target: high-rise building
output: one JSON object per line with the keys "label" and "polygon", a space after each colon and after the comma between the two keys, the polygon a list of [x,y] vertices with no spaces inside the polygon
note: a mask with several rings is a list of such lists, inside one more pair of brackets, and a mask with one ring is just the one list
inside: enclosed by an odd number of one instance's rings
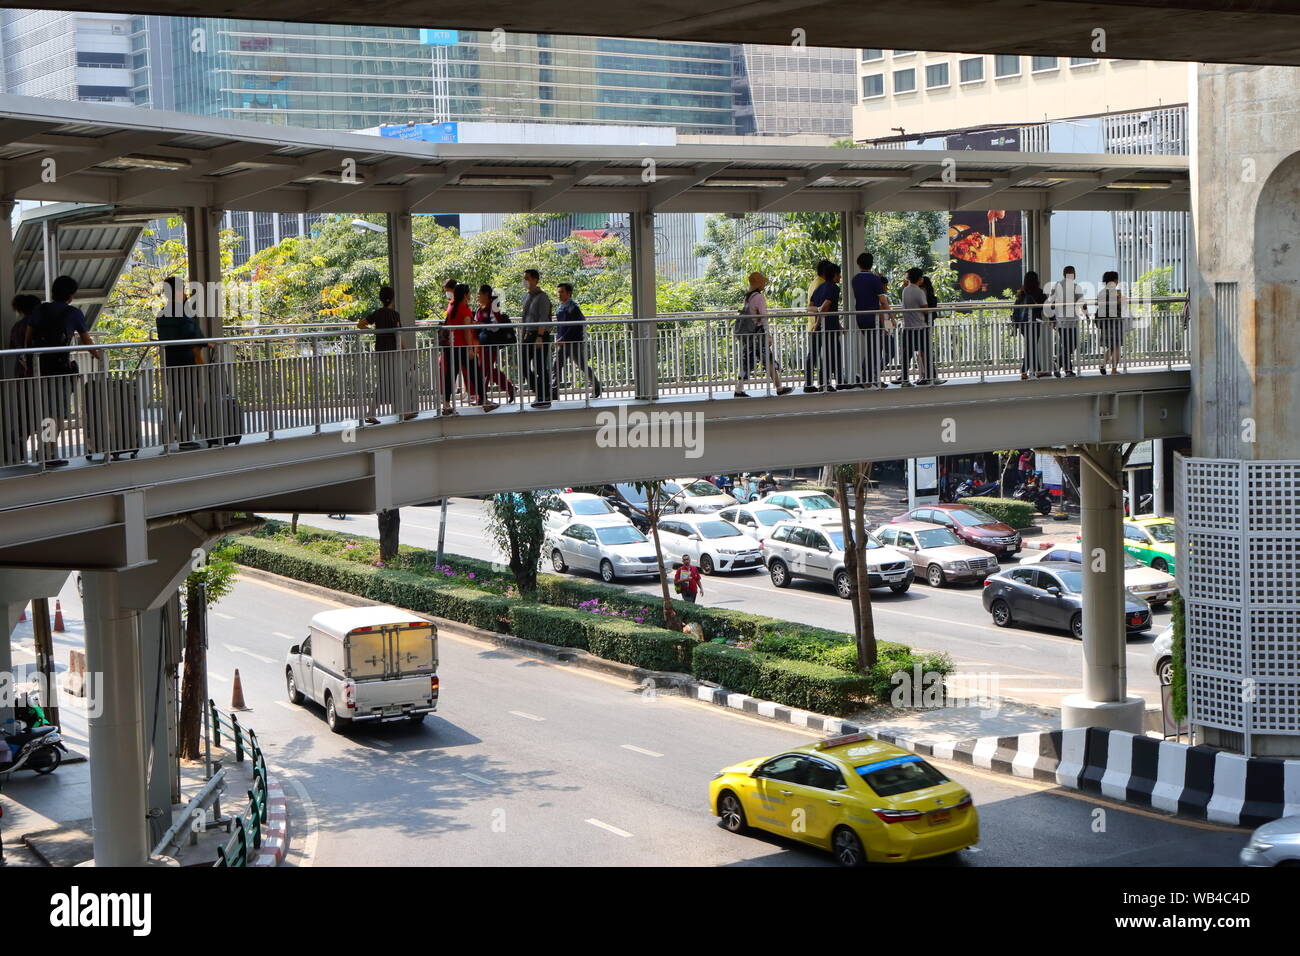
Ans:
{"label": "high-rise building", "polygon": [[124,14],[76,13],[56,11],[2,9],[0,13],[0,44],[4,59],[4,90],[13,94],[62,99],[131,104],[131,72],[128,64],[133,17]]}

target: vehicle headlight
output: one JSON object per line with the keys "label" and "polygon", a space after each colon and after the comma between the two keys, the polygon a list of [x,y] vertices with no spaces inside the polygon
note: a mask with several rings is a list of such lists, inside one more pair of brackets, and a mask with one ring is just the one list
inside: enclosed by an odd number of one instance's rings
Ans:
{"label": "vehicle headlight", "polygon": [[956,572],[968,570],[968,562],[963,560],[955,560],[949,562],[944,565],[945,569]]}
{"label": "vehicle headlight", "polygon": [[1265,851],[1275,848],[1273,844],[1259,840],[1252,840],[1249,845],[1250,850]]}
{"label": "vehicle headlight", "polygon": [[726,774],[723,772],[716,772],[711,779],[714,780],[722,778]]}
{"label": "vehicle headlight", "polygon": [[635,556],[626,554],[621,554],[617,556],[618,563],[637,563],[637,559]]}
{"label": "vehicle headlight", "polygon": [[723,554],[733,555],[738,553],[736,549],[726,548],[720,548],[719,551]]}

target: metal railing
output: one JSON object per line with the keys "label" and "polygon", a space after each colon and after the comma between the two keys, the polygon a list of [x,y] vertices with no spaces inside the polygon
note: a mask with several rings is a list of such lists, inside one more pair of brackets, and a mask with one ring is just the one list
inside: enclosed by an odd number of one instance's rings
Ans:
{"label": "metal railing", "polygon": [[[29,376],[0,379],[0,467],[28,464],[43,469],[79,456],[106,463],[147,449],[163,454],[253,439],[270,440],[373,422],[507,405],[543,408],[554,402],[689,396],[713,399],[750,387],[769,395],[788,388],[858,387],[878,381],[983,381],[991,376],[1057,374],[1068,355],[1071,371],[1092,372],[1108,358],[1120,370],[1185,367],[1188,357],[1182,297],[1135,301],[1131,318],[1102,322],[1086,317],[1073,328],[1041,318],[1017,326],[1009,302],[949,303],[930,309],[866,313],[868,328],[861,328],[856,313],[821,313],[821,327],[810,330],[808,314],[784,309],[767,314],[764,331],[736,336],[736,313],[678,313],[645,320],[605,316],[578,323],[516,323],[504,326],[426,324],[393,332],[340,327],[264,335],[233,334],[217,339],[115,344],[0,352],[0,366],[11,376],[15,358],[25,361]],[[504,328],[514,341],[484,341],[479,332]],[[198,346],[207,364],[169,365],[167,360],[188,360]],[[75,357],[78,371],[58,375],[62,354]]]}
{"label": "metal railing", "polygon": [[246,792],[248,802],[233,819],[233,834],[224,845],[217,848],[217,858],[214,867],[246,867],[249,863],[250,854],[261,848],[263,830],[268,820],[267,797],[267,774],[264,756],[254,731],[242,726],[235,715],[222,713],[211,698],[209,704],[214,747],[221,745],[223,731],[232,736],[236,762],[243,762],[247,755],[253,761],[253,786]]}

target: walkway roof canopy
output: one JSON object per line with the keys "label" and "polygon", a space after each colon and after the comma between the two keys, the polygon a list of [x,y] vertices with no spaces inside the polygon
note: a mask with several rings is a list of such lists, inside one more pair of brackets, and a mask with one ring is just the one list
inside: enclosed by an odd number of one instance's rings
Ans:
{"label": "walkway roof canopy", "polygon": [[[912,49],[922,41],[926,50],[1295,65],[1300,65],[1300,5],[1293,0],[872,0],[613,0],[578,5],[566,0],[437,0],[360,0],[334,5],[304,0],[80,0],[75,5],[80,10],[357,24],[649,38],[789,45],[800,30],[809,46],[859,47],[869,42],[886,49]],[[44,9],[47,0],[18,0],[9,6]]]}
{"label": "walkway roof canopy", "polygon": [[1108,154],[1040,154],[981,151],[884,150],[761,146],[600,147],[438,144],[358,134],[300,129],[174,113],[0,95],[0,195],[13,198],[159,208],[206,207],[291,212],[699,212],[1011,209],[1104,210],[1187,210],[1190,198],[1187,157]]}

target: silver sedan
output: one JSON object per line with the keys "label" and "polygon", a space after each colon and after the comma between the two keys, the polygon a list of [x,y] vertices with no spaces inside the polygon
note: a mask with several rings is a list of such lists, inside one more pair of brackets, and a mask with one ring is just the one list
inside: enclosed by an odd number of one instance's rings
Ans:
{"label": "silver sedan", "polygon": [[1253,832],[1249,842],[1240,852],[1240,861],[1243,866],[1260,867],[1287,866],[1294,867],[1300,866],[1300,815],[1293,815],[1262,825]]}

